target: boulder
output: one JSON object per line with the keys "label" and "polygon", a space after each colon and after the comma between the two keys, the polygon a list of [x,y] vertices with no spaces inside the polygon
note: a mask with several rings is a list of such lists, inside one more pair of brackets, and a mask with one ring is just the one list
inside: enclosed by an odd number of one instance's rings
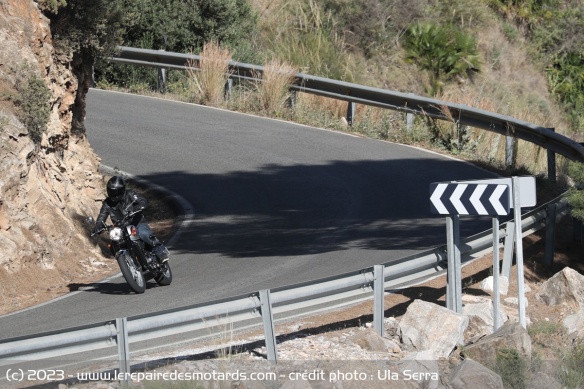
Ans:
{"label": "boulder", "polygon": [[390,318],[385,318],[384,322],[384,326],[385,336],[386,336],[391,339],[392,338],[399,337],[399,321],[394,317],[388,317]]}
{"label": "boulder", "polygon": [[573,314],[568,316],[563,320],[563,324],[571,338],[577,341],[581,341],[584,340],[584,308]]}
{"label": "boulder", "polygon": [[438,363],[437,362],[434,357],[434,353],[431,349],[419,352],[411,353],[399,362],[398,366],[403,378],[407,382],[416,382],[420,388],[437,389],[441,387],[441,375]]}
{"label": "boulder", "polygon": [[388,344],[389,340],[383,338],[372,329],[365,329],[367,330],[360,331],[355,335],[351,337],[351,341],[360,347],[364,350],[375,352],[390,352],[390,345]]}
{"label": "boulder", "polygon": [[[519,299],[516,297],[508,297],[504,299],[504,303],[509,304],[507,305],[518,306],[519,304]],[[528,299],[525,297],[523,297],[524,305],[527,308],[529,305]]]}
{"label": "boulder", "polygon": [[[489,276],[482,281],[480,285],[480,288],[485,291],[492,292],[494,291],[494,283],[493,276]],[[504,276],[500,276],[499,279],[499,288],[500,294],[505,295],[507,295],[509,286],[509,282],[508,278]]]}
{"label": "boulder", "polygon": [[564,304],[576,311],[584,308],[584,276],[578,272],[570,268],[565,268],[552,277],[543,283],[536,294],[537,299],[549,305],[559,305]]}
{"label": "boulder", "polygon": [[530,379],[529,385],[527,387],[530,389],[561,389],[566,388],[560,384],[557,379],[553,378],[554,372],[551,373],[551,375],[542,371],[535,371]]}
{"label": "boulder", "polygon": [[465,389],[469,388],[478,389],[504,389],[502,378],[496,373],[477,362],[471,359],[466,359],[455,368],[450,377],[450,386],[454,389]]}
{"label": "boulder", "polygon": [[520,323],[516,322],[507,322],[494,333],[483,338],[473,344],[466,346],[463,352],[465,356],[490,366],[496,361],[498,350],[507,349],[515,350],[521,355],[526,358],[530,358],[532,351],[531,339],[526,329],[522,327]]}
{"label": "boulder", "polygon": [[464,342],[464,333],[468,325],[469,321],[468,317],[454,312],[444,307],[431,303],[420,300],[415,300],[408,308],[400,322],[400,330],[402,343],[417,350],[433,350],[435,358],[439,359],[448,357],[456,346]]}
{"label": "boulder", "polygon": [[[474,302],[465,303],[465,299],[463,297],[463,315],[469,316],[469,324],[464,334],[465,344],[473,343],[486,336],[493,333],[494,327],[493,305],[492,300],[484,298],[475,300]],[[501,309],[499,313],[499,324],[501,325],[508,320],[508,316]]]}

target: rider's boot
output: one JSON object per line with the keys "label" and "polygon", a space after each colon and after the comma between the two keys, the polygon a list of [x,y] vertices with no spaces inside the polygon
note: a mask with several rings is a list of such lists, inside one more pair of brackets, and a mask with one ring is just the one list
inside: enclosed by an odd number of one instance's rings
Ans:
{"label": "rider's boot", "polygon": [[169,253],[165,246],[162,243],[156,236],[152,235],[151,238],[153,243],[153,247],[152,251],[158,258],[161,264],[167,262],[169,257]]}

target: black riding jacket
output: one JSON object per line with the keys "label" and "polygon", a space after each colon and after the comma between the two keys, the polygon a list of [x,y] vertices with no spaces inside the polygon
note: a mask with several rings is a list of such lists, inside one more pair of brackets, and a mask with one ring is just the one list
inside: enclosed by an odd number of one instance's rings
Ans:
{"label": "black riding jacket", "polygon": [[[130,189],[125,191],[123,199],[116,204],[109,197],[104,200],[98,216],[96,220],[96,226],[103,225],[109,216],[114,224],[122,220],[125,215],[134,211],[145,208],[148,202],[144,197],[140,196],[133,190]],[[144,217],[141,212],[133,216],[128,222],[128,224],[135,225],[143,221]]]}

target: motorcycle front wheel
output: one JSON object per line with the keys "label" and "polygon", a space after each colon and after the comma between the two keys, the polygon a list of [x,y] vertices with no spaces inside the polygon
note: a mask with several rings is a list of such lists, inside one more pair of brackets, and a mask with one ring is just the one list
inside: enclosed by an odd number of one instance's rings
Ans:
{"label": "motorcycle front wheel", "polygon": [[117,256],[117,260],[121,271],[126,281],[132,290],[137,293],[144,293],[146,286],[146,282],[143,274],[141,270],[135,263],[129,253],[125,252]]}
{"label": "motorcycle front wheel", "polygon": [[170,266],[168,262],[166,262],[161,266],[161,270],[159,274],[155,277],[155,281],[161,286],[166,286],[171,284],[172,280],[172,272],[170,268]]}

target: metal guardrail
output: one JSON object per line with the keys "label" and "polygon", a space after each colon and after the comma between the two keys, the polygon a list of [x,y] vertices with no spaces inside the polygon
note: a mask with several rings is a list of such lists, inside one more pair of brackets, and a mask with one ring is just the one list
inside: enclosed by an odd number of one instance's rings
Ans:
{"label": "metal guardrail", "polygon": [[[268,358],[276,360],[276,346],[273,321],[282,321],[371,299],[372,295],[382,299],[386,290],[399,289],[445,273],[446,269],[446,250],[443,246],[370,268],[293,285],[181,308],[68,329],[64,331],[32,335],[0,341],[0,368],[21,362],[61,357],[65,355],[111,348],[118,345],[118,358],[120,362],[120,372],[129,372],[130,351],[128,345],[155,339],[189,333],[189,341],[199,341],[215,336],[209,329],[223,326],[228,323],[231,331],[260,327],[263,322]],[[549,210],[552,206],[556,219],[568,213],[568,205],[566,199],[562,197],[525,214],[522,219],[522,228],[525,236],[546,226],[553,228],[555,222],[548,219]],[[465,264],[493,249],[492,231],[489,230],[461,241],[461,262]],[[506,240],[513,239],[513,233],[507,233],[507,223],[501,225],[500,235]],[[374,309],[374,323],[383,319],[383,306]],[[380,279],[384,281],[375,288],[375,281]],[[504,261],[511,261],[511,256],[505,256]]]}
{"label": "metal guardrail", "polygon": [[[449,121],[453,118],[460,124],[494,132],[506,136],[510,136],[530,142],[575,161],[584,162],[584,146],[577,142],[550,129],[503,115],[462,105],[419,96],[412,94],[393,91],[297,73],[291,90],[323,96],[346,101],[436,118]],[[193,63],[200,60],[201,56],[195,55],[126,47],[119,47],[118,53],[109,60],[119,63],[160,68],[185,70]],[[261,66],[231,61],[229,65],[231,74],[230,78],[237,79],[260,80],[264,68]],[[448,117],[444,112],[449,112]]]}

